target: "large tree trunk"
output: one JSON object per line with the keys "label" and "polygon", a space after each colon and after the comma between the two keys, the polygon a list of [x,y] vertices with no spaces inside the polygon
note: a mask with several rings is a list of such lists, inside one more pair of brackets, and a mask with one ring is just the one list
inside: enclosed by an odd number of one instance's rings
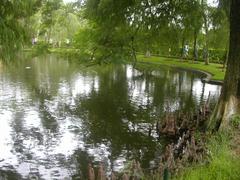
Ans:
{"label": "large tree trunk", "polygon": [[223,129],[228,127],[231,116],[240,113],[240,22],[240,0],[231,0],[230,26],[230,39],[229,54],[229,58],[227,64],[227,68],[224,83],[219,101],[215,109],[208,126],[209,130],[218,130],[219,128]]}

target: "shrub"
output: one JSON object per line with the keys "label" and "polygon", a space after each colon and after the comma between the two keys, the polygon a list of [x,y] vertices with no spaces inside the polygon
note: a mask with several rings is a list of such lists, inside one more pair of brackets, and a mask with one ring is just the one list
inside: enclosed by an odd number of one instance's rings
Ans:
{"label": "shrub", "polygon": [[48,47],[49,49],[49,45],[47,43],[39,41],[38,43],[33,46],[33,49],[38,53],[45,53],[49,52]]}

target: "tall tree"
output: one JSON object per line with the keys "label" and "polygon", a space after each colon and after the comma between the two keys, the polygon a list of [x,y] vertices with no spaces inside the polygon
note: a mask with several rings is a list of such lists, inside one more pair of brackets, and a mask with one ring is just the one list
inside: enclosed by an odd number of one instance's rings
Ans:
{"label": "tall tree", "polygon": [[201,6],[201,3],[197,0],[195,1],[193,1],[192,7],[189,7],[189,9],[192,9],[192,13],[191,14],[192,18],[193,34],[193,40],[194,38],[193,47],[193,54],[194,60],[198,60],[198,36],[200,32],[200,31],[202,28],[203,22],[203,18],[202,13],[203,15],[203,10]]}
{"label": "tall tree", "polygon": [[45,41],[47,41],[47,43],[50,39],[52,31],[52,27],[55,25],[56,21],[55,15],[54,13],[60,8],[63,3],[63,1],[61,0],[44,0],[43,2],[43,6],[41,12],[42,10],[42,15],[41,34],[45,34],[46,36]]}
{"label": "tall tree", "polygon": [[240,22],[240,0],[231,0],[230,11],[230,37],[229,52],[229,56],[226,73],[222,90],[221,95],[212,117],[208,125],[209,128],[213,130],[217,130],[221,127],[224,128],[228,127],[229,121],[232,115],[239,114],[240,112]]}
{"label": "tall tree", "polygon": [[209,23],[210,15],[210,9],[207,4],[207,1],[206,0],[202,0],[201,4],[202,6],[202,13],[204,25],[205,37],[204,52],[203,50],[204,56],[204,58],[203,56],[205,63],[205,65],[208,65],[209,63],[208,53],[209,45],[209,31],[210,21]]}

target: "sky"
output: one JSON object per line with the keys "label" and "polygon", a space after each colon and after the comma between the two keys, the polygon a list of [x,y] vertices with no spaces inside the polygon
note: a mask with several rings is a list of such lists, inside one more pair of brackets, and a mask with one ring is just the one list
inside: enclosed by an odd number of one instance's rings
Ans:
{"label": "sky", "polygon": [[[208,3],[211,5],[216,6],[217,2],[216,4],[217,0],[208,0]],[[66,3],[71,2],[75,2],[77,0],[62,0]]]}

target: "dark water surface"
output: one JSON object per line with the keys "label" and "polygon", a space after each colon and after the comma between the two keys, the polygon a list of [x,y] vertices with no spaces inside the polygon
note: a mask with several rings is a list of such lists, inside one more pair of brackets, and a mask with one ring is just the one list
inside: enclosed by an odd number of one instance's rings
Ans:
{"label": "dark water surface", "polygon": [[150,137],[147,132],[150,124],[162,117],[166,109],[169,105],[172,111],[181,110],[187,112],[193,110],[201,104],[208,96],[209,91],[211,91],[211,105],[215,103],[221,87],[202,83],[199,74],[171,69],[164,67],[156,71],[143,73],[135,69],[130,65],[111,65],[87,67],[68,60],[62,59],[50,55],[45,57],[31,59],[19,60],[9,65],[0,64],[0,177],[6,177],[10,179],[27,179],[33,177],[40,177],[40,179],[68,179],[75,178],[86,179],[88,161],[97,164],[102,161],[109,171],[118,171],[123,169],[125,163],[134,158],[139,159],[143,167],[148,168],[150,163],[154,160],[161,146],[154,131]]}

